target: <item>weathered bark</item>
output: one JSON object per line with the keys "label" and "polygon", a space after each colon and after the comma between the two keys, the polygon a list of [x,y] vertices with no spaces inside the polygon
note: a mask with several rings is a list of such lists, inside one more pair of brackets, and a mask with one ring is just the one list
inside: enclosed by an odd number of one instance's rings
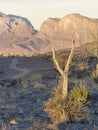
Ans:
{"label": "weathered bark", "polygon": [[98,77],[98,64],[96,64],[96,74]]}
{"label": "weathered bark", "polygon": [[73,56],[75,47],[75,41],[73,39],[72,44],[72,46],[70,54],[68,58],[67,64],[66,64],[65,68],[64,73],[68,73],[69,71],[70,65],[72,61]]}
{"label": "weathered bark", "polygon": [[68,93],[68,74],[66,74],[63,76],[63,80],[62,91],[62,97],[65,98],[66,98],[66,97]]}
{"label": "weathered bark", "polygon": [[57,68],[57,69],[61,75],[62,77],[62,97],[65,98],[66,98],[66,97],[68,93],[68,77],[71,61],[72,63],[73,53],[74,55],[75,42],[76,41],[72,40],[72,46],[70,54],[67,61],[67,64],[65,64],[65,68],[63,71],[59,64],[56,58],[55,53],[53,48],[52,47],[53,60]]}
{"label": "weathered bark", "polygon": [[57,68],[57,69],[61,75],[62,77],[64,74],[64,73],[58,62],[56,58],[54,49],[52,47],[52,50],[53,60]]}

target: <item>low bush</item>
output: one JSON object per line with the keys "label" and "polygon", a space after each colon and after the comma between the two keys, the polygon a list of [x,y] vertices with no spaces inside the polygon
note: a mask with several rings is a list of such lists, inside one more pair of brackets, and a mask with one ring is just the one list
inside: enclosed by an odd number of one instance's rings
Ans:
{"label": "low bush", "polygon": [[49,116],[51,119],[53,123],[58,124],[61,122],[76,121],[80,120],[78,119],[81,115],[82,111],[81,111],[87,99],[88,95],[88,89],[84,88],[86,87],[82,87],[76,88],[78,87],[73,88],[69,93],[69,95],[65,98],[67,99],[63,99],[62,96],[61,90],[62,90],[61,86],[56,87],[54,90],[53,88],[54,97],[50,98],[49,100],[44,103],[45,107],[45,111],[49,114]]}
{"label": "low bush", "polygon": [[81,102],[85,103],[88,97],[88,89],[86,87],[82,86],[78,87],[75,87],[70,91],[69,96],[70,98],[77,101],[77,102]]}
{"label": "low bush", "polygon": [[95,83],[98,83],[98,75],[96,71],[97,70],[94,70],[91,75],[92,78],[94,79]]}
{"label": "low bush", "polygon": [[61,100],[54,97],[55,98],[51,98],[46,102],[44,103],[45,107],[45,111],[49,114],[49,116],[51,119],[53,123],[58,124],[61,122],[68,121],[68,116],[66,112],[65,111],[65,100]]}
{"label": "low bush", "polygon": [[38,90],[42,90],[45,89],[45,85],[41,83],[36,83],[34,86],[34,88]]}
{"label": "low bush", "polygon": [[68,98],[66,102],[65,111],[69,112],[68,113],[68,116],[71,122],[72,121],[78,121],[79,119],[82,115],[81,116],[82,110],[82,109],[84,106],[84,105],[88,98],[89,94],[88,89],[85,87],[82,86],[78,87],[74,87],[69,93],[69,94]]}
{"label": "low bush", "polygon": [[52,92],[53,92],[54,97],[50,98],[49,99],[48,101],[44,102],[45,110],[49,115],[49,116],[53,122],[53,123],[58,124],[61,122],[66,121],[68,121],[68,116],[66,112],[65,114],[65,104],[66,106],[65,102],[66,104],[65,99],[62,99],[62,87],[63,86],[59,85],[58,86],[54,88]]}

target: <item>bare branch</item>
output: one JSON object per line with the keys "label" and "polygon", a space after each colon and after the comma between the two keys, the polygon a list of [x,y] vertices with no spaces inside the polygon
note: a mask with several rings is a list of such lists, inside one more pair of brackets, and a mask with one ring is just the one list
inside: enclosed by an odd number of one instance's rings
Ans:
{"label": "bare branch", "polygon": [[72,61],[73,56],[75,47],[75,40],[72,40],[72,46],[70,54],[68,58],[68,60],[64,70],[64,73],[68,73],[70,65]]}
{"label": "bare branch", "polygon": [[56,58],[55,53],[53,47],[52,50],[53,60],[57,68],[57,69],[61,75],[62,77],[62,97],[65,99],[67,95],[68,91],[68,74],[71,62],[72,62],[73,54],[74,54],[75,42],[76,41],[72,40],[72,46],[70,54],[67,61],[67,65],[66,63],[65,66],[64,72],[62,69],[59,64],[57,59]]}
{"label": "bare branch", "polygon": [[56,58],[54,48],[52,48],[52,50],[53,60],[57,68],[57,69],[62,76],[64,75],[64,73],[59,64]]}

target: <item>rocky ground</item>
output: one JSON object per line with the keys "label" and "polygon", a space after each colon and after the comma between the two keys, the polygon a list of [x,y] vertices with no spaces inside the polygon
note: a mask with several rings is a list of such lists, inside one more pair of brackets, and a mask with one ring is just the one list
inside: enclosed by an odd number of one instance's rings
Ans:
{"label": "rocky ground", "polygon": [[[47,114],[46,112],[45,114],[43,102],[49,99],[52,95],[51,91],[53,87],[57,85],[58,79],[58,74],[53,68],[52,62],[49,59],[45,57],[37,57],[27,58],[23,57],[23,58],[14,57],[10,58],[0,58],[0,110],[0,130],[4,122],[7,125],[8,129],[12,130],[16,129],[21,130],[48,130],[47,126],[51,123],[51,121]],[[87,112],[86,119],[79,122],[70,123],[64,123],[59,126],[59,130],[98,130],[98,84],[95,83],[91,77],[84,77],[81,81],[89,90],[92,95],[92,98],[87,102],[86,106]],[[71,76],[70,81],[70,85],[74,86],[80,83],[80,79],[77,79]],[[17,121],[17,125],[11,125],[9,121],[13,120]]]}

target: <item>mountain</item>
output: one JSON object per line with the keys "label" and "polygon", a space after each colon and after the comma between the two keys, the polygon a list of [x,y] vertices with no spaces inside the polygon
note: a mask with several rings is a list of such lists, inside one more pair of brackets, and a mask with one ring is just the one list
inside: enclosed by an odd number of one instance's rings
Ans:
{"label": "mountain", "polygon": [[91,35],[91,32],[95,33],[97,36],[98,32],[98,19],[93,19],[83,16],[79,14],[71,14],[67,15],[60,19],[61,18],[49,18],[44,22],[42,24],[39,31],[35,30],[29,20],[23,17],[12,15],[7,15],[1,12],[0,13],[0,55],[8,56],[9,55],[17,55],[22,56],[24,55],[29,56],[38,54],[47,53],[49,50],[50,52],[52,47],[54,47],[56,51],[57,50],[68,48],[72,47],[71,46],[72,35],[74,34],[74,38],[76,42],[76,46],[90,42],[91,42],[94,40]]}
{"label": "mountain", "polygon": [[28,55],[32,52],[37,51],[32,47],[31,46],[29,50],[29,46],[30,46],[29,40],[32,39],[33,35],[35,35],[37,32],[33,27],[29,20],[23,17],[12,15],[7,15],[1,12],[0,13],[0,55],[8,56],[9,55]]}
{"label": "mountain", "polygon": [[51,48],[53,45],[56,50],[67,48],[70,48],[71,46],[72,36],[74,33],[74,37],[76,42],[76,46],[78,46],[85,43],[92,42],[94,40],[91,34],[91,32],[98,34],[98,19],[93,19],[83,16],[82,16],[79,14],[70,14],[60,19],[58,18],[50,18],[46,20],[46,21],[42,23],[40,30],[37,34],[38,35],[35,35],[36,38],[38,43],[39,39],[43,42],[43,46],[41,47],[41,51],[43,52],[51,50]]}

